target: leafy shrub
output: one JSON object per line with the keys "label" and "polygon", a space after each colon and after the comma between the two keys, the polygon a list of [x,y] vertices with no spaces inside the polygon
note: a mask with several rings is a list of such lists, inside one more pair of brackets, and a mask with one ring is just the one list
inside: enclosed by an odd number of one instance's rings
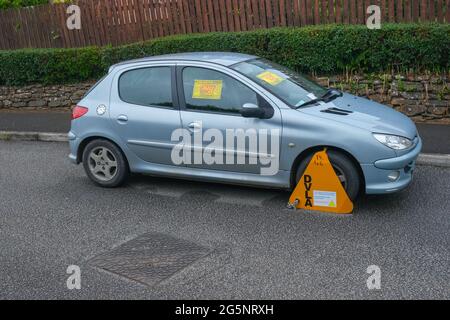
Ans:
{"label": "leafy shrub", "polygon": [[100,77],[114,63],[140,57],[179,52],[208,51],[227,51],[248,53],[264,57],[302,72],[324,74],[336,74],[346,71],[375,72],[383,72],[391,70],[402,71],[410,70],[449,71],[450,35],[450,24],[385,24],[381,30],[369,30],[366,26],[344,25],[330,25],[299,28],[277,28],[246,32],[236,32],[197,34],[172,36],[118,47],[92,47],[76,49],[31,49],[11,51],[0,51],[0,84],[21,85],[32,83],[56,83],[81,81]]}
{"label": "leafy shrub", "polygon": [[50,1],[48,0],[0,0],[0,9],[14,8],[19,7],[33,6],[35,5],[46,4]]}
{"label": "leafy shrub", "polygon": [[102,49],[95,47],[87,47],[79,49],[30,49],[10,51],[0,51],[0,84],[15,85],[24,85],[34,83],[50,84],[63,83],[70,83],[93,79],[97,78],[105,72],[101,62]]}

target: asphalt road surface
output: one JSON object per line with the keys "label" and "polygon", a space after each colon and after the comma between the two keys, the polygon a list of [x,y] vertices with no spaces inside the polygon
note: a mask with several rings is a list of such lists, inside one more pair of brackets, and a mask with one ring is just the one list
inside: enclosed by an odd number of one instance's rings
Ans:
{"label": "asphalt road surface", "polygon": [[[0,299],[95,299],[222,299],[263,299],[360,298],[365,299],[404,298],[450,298],[450,196],[450,169],[431,167],[418,167],[414,182],[409,189],[396,195],[363,197],[357,204],[354,215],[343,216],[284,210],[288,196],[287,192],[138,176],[132,178],[126,187],[110,190],[95,187],[85,176],[82,167],[73,166],[67,159],[68,147],[65,143],[0,142]],[[154,233],[188,241],[201,247],[211,249],[213,253],[190,264],[169,277],[151,285],[106,271],[92,263],[93,259],[145,234]],[[66,283],[68,276],[66,269],[71,264],[81,268],[81,290],[68,290]],[[371,264],[381,268],[381,290],[368,290],[366,283],[369,276],[366,271]],[[167,261],[147,260],[148,264],[163,266]]]}

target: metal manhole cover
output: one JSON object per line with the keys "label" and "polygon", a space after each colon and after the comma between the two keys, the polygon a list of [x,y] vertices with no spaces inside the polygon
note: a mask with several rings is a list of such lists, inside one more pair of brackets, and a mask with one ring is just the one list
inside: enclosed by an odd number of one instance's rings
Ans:
{"label": "metal manhole cover", "polygon": [[131,240],[108,252],[100,255],[90,260],[90,264],[105,270],[119,275],[151,286],[171,276],[198,260],[206,256],[213,251],[209,248],[201,246],[192,242],[157,233],[148,233]]}

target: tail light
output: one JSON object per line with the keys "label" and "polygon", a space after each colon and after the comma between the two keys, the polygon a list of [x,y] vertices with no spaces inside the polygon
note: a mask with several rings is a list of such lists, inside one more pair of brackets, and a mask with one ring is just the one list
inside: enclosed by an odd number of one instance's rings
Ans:
{"label": "tail light", "polygon": [[88,108],[80,106],[75,106],[72,111],[72,120],[78,119],[79,118],[85,115],[89,110]]}

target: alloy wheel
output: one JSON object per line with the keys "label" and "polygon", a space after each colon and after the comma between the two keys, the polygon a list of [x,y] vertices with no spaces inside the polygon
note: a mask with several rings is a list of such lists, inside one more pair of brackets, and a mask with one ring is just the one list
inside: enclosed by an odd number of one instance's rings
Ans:
{"label": "alloy wheel", "polygon": [[89,168],[91,172],[95,177],[101,181],[111,181],[116,175],[118,171],[118,166],[117,161],[113,153],[108,148],[104,147],[98,147],[93,149],[90,153],[88,158],[89,162]]}

